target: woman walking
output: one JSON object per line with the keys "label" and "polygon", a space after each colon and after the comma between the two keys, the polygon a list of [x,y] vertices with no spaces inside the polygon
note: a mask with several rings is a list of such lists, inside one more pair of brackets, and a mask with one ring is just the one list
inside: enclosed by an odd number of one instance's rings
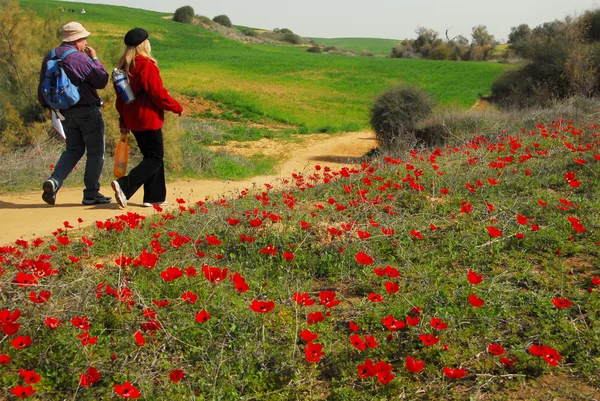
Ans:
{"label": "woman walking", "polygon": [[131,103],[125,104],[118,94],[115,105],[119,115],[121,133],[127,133],[131,131],[135,137],[143,157],[142,161],[126,175],[112,182],[112,186],[116,199],[120,206],[127,207],[127,202],[142,185],[144,189],[143,205],[151,207],[155,204],[166,205],[166,189],[163,160],[164,156],[163,137],[161,128],[164,122],[164,111],[170,111],[181,116],[183,109],[180,103],[171,97],[164,87],[156,61],[152,56],[148,32],[141,28],[135,28],[126,33],[124,40],[126,48],[119,62],[118,68],[124,71],[132,88],[136,99]]}

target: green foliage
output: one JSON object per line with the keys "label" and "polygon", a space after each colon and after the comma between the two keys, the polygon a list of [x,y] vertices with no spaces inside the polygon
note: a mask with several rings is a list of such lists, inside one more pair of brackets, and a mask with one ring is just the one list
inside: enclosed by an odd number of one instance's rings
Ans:
{"label": "green foliage", "polygon": [[405,85],[398,85],[385,92],[376,99],[371,109],[370,120],[371,127],[375,132],[379,143],[386,149],[405,148],[414,146],[415,132],[419,123],[423,122],[431,112],[435,103],[428,94],[416,87]]}
{"label": "green foliage", "polygon": [[230,19],[227,15],[218,15],[213,18],[213,21],[223,26],[230,28],[232,28],[232,23]]}
{"label": "green foliage", "polygon": [[308,48],[307,47],[307,52],[316,53],[322,53],[322,50],[320,46],[313,46]]}
{"label": "green foliage", "polygon": [[513,29],[510,47],[517,55],[524,58],[527,62],[519,71],[508,72],[493,85],[492,92],[493,100],[504,107],[532,107],[546,104],[556,98],[564,98],[574,95],[591,96],[597,94],[600,89],[598,74],[600,63],[598,48],[594,43],[589,43],[589,38],[594,36],[591,30],[595,21],[594,12],[588,12],[577,19],[567,18],[539,25],[529,33],[527,25],[522,25]]}
{"label": "green foliage", "polygon": [[194,9],[190,6],[182,6],[176,10],[172,18],[173,21],[182,23],[191,24],[194,18],[195,14]]}

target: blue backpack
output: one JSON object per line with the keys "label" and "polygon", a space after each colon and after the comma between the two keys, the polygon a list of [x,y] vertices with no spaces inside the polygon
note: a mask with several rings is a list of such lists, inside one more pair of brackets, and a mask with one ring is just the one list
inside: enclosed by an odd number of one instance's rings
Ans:
{"label": "blue backpack", "polygon": [[50,58],[47,62],[47,67],[44,79],[42,85],[42,91],[44,99],[48,106],[53,109],[66,109],[72,106],[78,102],[80,98],[78,87],[71,82],[66,73],[63,66],[63,60],[70,54],[78,50],[69,48],[60,58],[56,56],[56,51],[55,49],[50,52]]}

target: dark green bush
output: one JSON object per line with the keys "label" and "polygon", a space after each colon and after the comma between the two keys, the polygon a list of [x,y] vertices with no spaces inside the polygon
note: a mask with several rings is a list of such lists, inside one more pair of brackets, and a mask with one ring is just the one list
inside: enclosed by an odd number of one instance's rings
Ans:
{"label": "dark green bush", "polygon": [[377,139],[382,147],[390,149],[399,148],[410,142],[414,142],[418,124],[424,120],[432,112],[434,105],[434,101],[427,93],[416,87],[404,84],[401,84],[392,88],[385,92],[376,99],[370,111],[370,124],[376,134]]}
{"label": "dark green bush", "polygon": [[[283,41],[293,44],[298,44],[302,43],[302,38],[298,35],[295,34],[290,31],[291,32],[288,32],[284,33],[283,37]],[[280,32],[283,31],[282,29]]]}
{"label": "dark green bush", "polygon": [[257,32],[255,30],[249,29],[245,29],[241,31],[245,36],[252,37],[257,37],[259,36]]}
{"label": "dark green bush", "polygon": [[307,48],[307,52],[316,53],[320,53],[322,52],[321,47],[317,46],[314,46]]}
{"label": "dark green bush", "polygon": [[176,22],[187,23],[192,23],[195,14],[193,8],[190,6],[184,6],[177,9],[174,14],[172,20]]}
{"label": "dark green bush", "polygon": [[213,19],[214,22],[226,27],[231,28],[233,27],[232,23],[230,19],[227,15],[217,15],[219,16],[215,16]]}

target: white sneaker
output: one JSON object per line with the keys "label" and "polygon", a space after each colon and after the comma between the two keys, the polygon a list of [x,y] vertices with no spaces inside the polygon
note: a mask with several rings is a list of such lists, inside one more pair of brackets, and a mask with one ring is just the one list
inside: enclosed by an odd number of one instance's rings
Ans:
{"label": "white sneaker", "polygon": [[127,199],[120,186],[118,182],[115,180],[116,181],[112,181],[111,186],[114,191],[115,195],[115,198],[117,202],[121,207],[126,208],[127,206]]}
{"label": "white sneaker", "polygon": [[155,205],[162,207],[166,206],[168,205],[168,201],[165,201],[161,202],[154,202],[152,203],[148,202],[144,202],[142,205],[142,206],[147,207],[152,207]]}

